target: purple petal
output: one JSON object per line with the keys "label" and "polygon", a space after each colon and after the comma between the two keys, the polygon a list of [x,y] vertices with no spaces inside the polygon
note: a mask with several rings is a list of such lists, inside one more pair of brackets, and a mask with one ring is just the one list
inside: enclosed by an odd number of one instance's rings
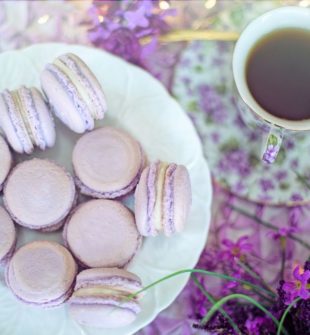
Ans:
{"label": "purple petal", "polygon": [[301,281],[302,281],[302,274],[300,274],[300,268],[301,268],[298,264],[294,269],[293,274],[295,278]]}
{"label": "purple petal", "polygon": [[228,239],[224,239],[223,241],[222,239],[222,244],[230,248],[234,247],[235,245],[232,241]]}
{"label": "purple petal", "polygon": [[310,293],[308,289],[304,287],[302,287],[299,292],[299,296],[303,299],[306,300],[310,297]]}

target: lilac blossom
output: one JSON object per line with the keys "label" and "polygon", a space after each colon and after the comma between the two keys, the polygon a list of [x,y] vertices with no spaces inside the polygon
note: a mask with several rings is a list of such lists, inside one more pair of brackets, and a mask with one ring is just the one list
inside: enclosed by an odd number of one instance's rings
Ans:
{"label": "lilac blossom", "polygon": [[224,173],[233,171],[239,174],[240,177],[244,177],[248,176],[251,172],[251,166],[248,153],[242,149],[233,149],[224,153],[220,161],[219,160],[218,168],[221,172],[225,172]]}
{"label": "lilac blossom", "polygon": [[222,99],[218,92],[211,86],[206,84],[203,84],[199,86],[198,85],[197,89],[199,97],[199,104],[200,108],[205,114],[209,118],[214,122],[219,123],[224,121],[227,117],[227,113],[222,101]]}

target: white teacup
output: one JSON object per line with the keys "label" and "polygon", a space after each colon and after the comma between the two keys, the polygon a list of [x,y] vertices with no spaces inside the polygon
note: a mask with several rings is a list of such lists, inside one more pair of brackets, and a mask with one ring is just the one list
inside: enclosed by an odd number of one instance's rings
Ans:
{"label": "white teacup", "polygon": [[234,50],[233,59],[233,73],[236,86],[241,98],[239,104],[243,119],[249,126],[262,127],[269,132],[266,142],[263,149],[262,159],[268,163],[273,163],[280,149],[283,136],[298,131],[303,131],[310,130],[310,119],[297,121],[283,119],[273,115],[259,105],[252,95],[247,84],[246,77],[246,64],[249,53],[258,40],[276,30],[284,28],[300,28],[310,31],[310,9],[298,7],[282,7],[266,13],[256,19],[249,24],[242,33],[237,42]]}

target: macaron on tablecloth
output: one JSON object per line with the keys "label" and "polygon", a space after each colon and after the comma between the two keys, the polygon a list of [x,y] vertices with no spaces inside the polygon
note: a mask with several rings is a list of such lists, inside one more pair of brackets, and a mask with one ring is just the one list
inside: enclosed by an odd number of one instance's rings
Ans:
{"label": "macaron on tablecloth", "polygon": [[[0,81],[0,91],[13,90],[21,86],[43,88],[51,112],[49,116],[55,131],[55,145],[38,146],[20,151],[4,130],[3,135],[9,142],[13,159],[8,154],[3,175],[3,216],[11,242],[3,246],[3,260],[5,264],[5,281],[10,290],[4,284],[4,272],[0,289],[0,330],[9,331],[11,335],[31,334],[38,329],[44,329],[43,334],[76,334],[77,329],[88,334],[132,334],[153,319],[157,313],[171,303],[186,283],[187,275],[166,282],[127,302],[123,298],[175,270],[194,266],[205,243],[209,223],[212,192],[207,164],[203,158],[199,140],[188,118],[160,84],[145,72],[107,53],[86,47],[57,44],[46,44],[0,54],[0,66],[4,73]],[[87,100],[92,92],[77,72],[68,74],[74,67],[71,62],[78,55],[96,75],[104,93],[100,98],[102,109],[100,115],[92,113],[100,105],[95,96]],[[55,101],[55,96],[47,92],[67,90],[67,86],[57,86],[61,79],[53,72],[60,62],[66,78],[77,80],[78,95],[84,99],[78,102],[70,92],[71,100]],[[143,220],[137,226],[135,216],[135,201],[141,212],[145,212],[154,205],[154,216],[152,222],[158,221],[156,233],[143,235],[160,235],[142,237]],[[153,167],[154,185],[141,183],[135,193],[142,172],[150,163]],[[35,135],[30,132],[33,118],[25,119],[24,106],[20,104],[20,110],[13,113],[21,115],[28,138],[34,141]],[[16,236],[10,215],[17,225],[17,245],[14,255]],[[80,273],[75,284],[75,273],[84,268],[93,268]],[[19,320],[20,328],[9,319],[13,316]],[[3,139],[3,151],[8,149]],[[53,307],[62,304],[56,308],[42,308],[37,306]],[[24,74],[26,66],[30,76]],[[53,78],[45,72],[53,73]]]}

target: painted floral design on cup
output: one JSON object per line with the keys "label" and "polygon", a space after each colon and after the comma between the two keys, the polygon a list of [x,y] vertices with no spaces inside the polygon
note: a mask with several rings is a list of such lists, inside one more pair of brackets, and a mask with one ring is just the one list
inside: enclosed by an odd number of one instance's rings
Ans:
{"label": "painted floral design on cup", "polygon": [[[265,128],[263,123],[259,129],[246,126],[240,112],[241,107],[234,84],[231,68],[231,62],[234,43],[220,42],[200,42],[196,41],[189,44],[184,52],[176,69],[172,91],[175,96],[188,114],[196,128],[203,144],[205,154],[216,182],[240,196],[261,203],[278,205],[283,204],[291,205],[310,202],[310,164],[305,155],[300,153],[310,152],[310,138],[301,133],[293,137],[285,136],[281,149],[279,145],[280,133],[275,132],[276,137],[270,136],[265,145],[266,153],[264,158],[268,161],[273,160],[278,150],[277,160],[272,164],[264,164],[261,160],[261,144],[263,136],[267,136],[270,129]],[[249,115],[245,109],[244,114]]]}

